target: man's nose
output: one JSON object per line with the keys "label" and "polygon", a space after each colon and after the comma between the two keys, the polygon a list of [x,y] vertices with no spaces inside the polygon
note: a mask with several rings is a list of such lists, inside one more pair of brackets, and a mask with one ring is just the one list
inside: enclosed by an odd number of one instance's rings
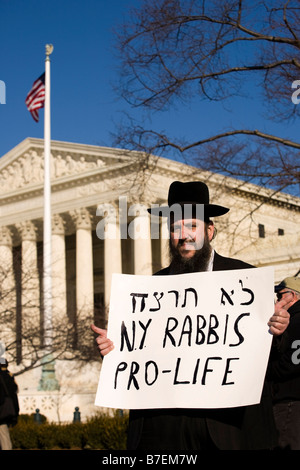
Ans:
{"label": "man's nose", "polygon": [[185,225],[182,225],[181,230],[181,238],[184,239],[189,238],[193,238],[191,232],[189,228],[184,226]]}

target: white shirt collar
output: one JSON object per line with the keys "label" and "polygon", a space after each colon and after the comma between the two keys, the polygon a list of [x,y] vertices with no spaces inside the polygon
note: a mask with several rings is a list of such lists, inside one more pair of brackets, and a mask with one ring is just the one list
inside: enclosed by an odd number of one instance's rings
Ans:
{"label": "white shirt collar", "polygon": [[213,264],[215,251],[213,248],[212,250],[209,262],[207,267],[207,271],[212,271],[213,269]]}

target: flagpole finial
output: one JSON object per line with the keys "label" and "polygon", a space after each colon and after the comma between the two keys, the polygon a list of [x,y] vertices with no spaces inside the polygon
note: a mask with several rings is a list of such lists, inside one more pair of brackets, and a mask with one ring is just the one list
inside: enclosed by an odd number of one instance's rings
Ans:
{"label": "flagpole finial", "polygon": [[54,48],[52,44],[46,44],[45,49],[46,47],[46,55],[48,58],[50,54],[51,55],[53,51]]}

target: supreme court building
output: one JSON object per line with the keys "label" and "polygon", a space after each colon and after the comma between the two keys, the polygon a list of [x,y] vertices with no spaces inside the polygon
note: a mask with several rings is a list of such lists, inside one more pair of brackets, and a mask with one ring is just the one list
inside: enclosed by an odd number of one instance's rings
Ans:
{"label": "supreme court building", "polygon": [[[119,149],[55,141],[51,142],[52,272],[52,298],[53,328],[67,334],[68,340],[79,353],[73,357],[70,350],[56,358],[54,368],[36,367],[33,351],[38,351],[43,333],[42,321],[43,187],[43,158],[44,144],[42,139],[28,138],[0,158],[0,264],[2,271],[2,288],[0,317],[2,350],[8,344],[6,356],[11,361],[9,369],[15,373],[28,366],[28,371],[17,376],[21,413],[34,413],[37,408],[52,421],[71,421],[75,407],[79,406],[82,419],[97,412],[94,402],[101,364],[100,358],[95,355],[89,360],[80,361],[80,348],[93,347],[94,337],[89,325],[94,322],[101,327],[106,327],[112,273],[149,275],[168,264],[167,231],[164,219],[151,223],[146,208],[154,204],[166,204],[169,186],[172,181],[202,180],[209,185],[211,202],[229,207],[229,213],[215,220],[218,235],[213,242],[215,249],[222,255],[235,257],[258,266],[275,266],[275,282],[298,273],[300,268],[300,199],[283,193],[276,193],[248,183],[203,171],[190,166],[160,157],[148,156],[146,169],[144,163],[144,155]],[[47,387],[48,377],[53,385]]]}

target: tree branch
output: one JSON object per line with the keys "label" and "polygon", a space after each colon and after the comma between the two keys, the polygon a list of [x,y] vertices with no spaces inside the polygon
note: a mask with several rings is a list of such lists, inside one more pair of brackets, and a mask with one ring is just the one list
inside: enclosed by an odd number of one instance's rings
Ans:
{"label": "tree branch", "polygon": [[[300,150],[300,144],[287,139],[282,138],[272,135],[264,133],[258,130],[249,130],[244,129],[240,130],[237,130],[225,132],[209,137],[210,138],[200,140],[192,143],[185,146],[181,146],[172,141],[168,140],[167,142],[168,146],[173,147],[180,151],[180,152],[184,152],[192,148],[211,142],[227,137],[238,135],[250,135],[255,136],[275,142],[280,143],[280,144]],[[163,137],[166,138],[166,136]]]}

